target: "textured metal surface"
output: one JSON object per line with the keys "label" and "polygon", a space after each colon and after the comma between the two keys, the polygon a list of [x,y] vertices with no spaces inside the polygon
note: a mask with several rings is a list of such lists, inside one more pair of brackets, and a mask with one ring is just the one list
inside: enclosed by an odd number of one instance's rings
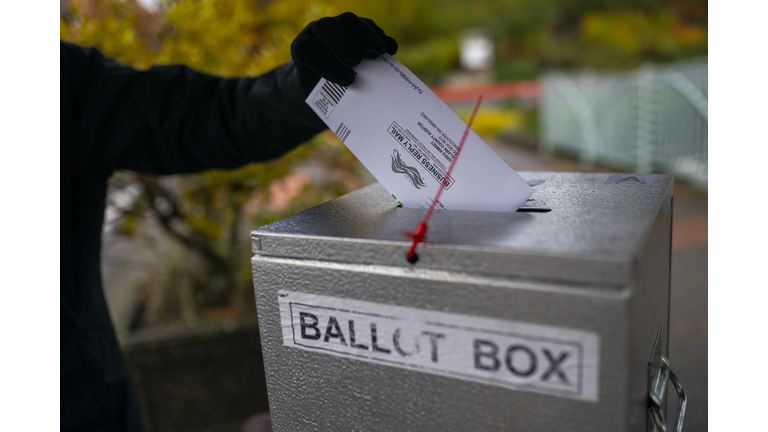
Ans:
{"label": "textured metal surface", "polygon": [[[660,197],[671,194],[671,176],[653,175],[655,181],[642,184],[608,182],[611,174],[573,174],[520,172],[521,176],[531,183],[537,183],[532,200],[553,210],[546,213],[511,213],[456,211],[436,211],[431,219],[427,236],[428,244],[420,246],[418,267],[424,268],[560,280],[576,283],[588,283],[613,288],[627,284],[631,278],[633,261],[659,209]],[[411,230],[424,216],[426,210],[397,208],[394,201],[380,185],[376,184],[253,231],[252,239],[259,242],[261,255],[360,263],[371,263],[409,267],[404,257],[408,243],[401,233]]]}
{"label": "textured metal surface", "polygon": [[[375,185],[251,232],[260,245],[253,259],[254,279],[273,425],[277,431],[322,430],[570,430],[640,431],[646,428],[647,360],[658,326],[666,334],[668,325],[672,179],[668,176],[652,176],[641,183],[608,182],[609,174],[520,173],[529,182],[541,181],[532,199],[552,209],[549,213],[509,213],[437,211],[430,222],[429,244],[419,247],[420,260],[413,266],[404,259],[409,244],[401,236],[421,219],[424,211],[399,208],[380,186]],[[600,399],[598,404],[501,388],[283,347],[277,294],[281,289],[438,311],[543,324],[596,332],[600,338]]]}

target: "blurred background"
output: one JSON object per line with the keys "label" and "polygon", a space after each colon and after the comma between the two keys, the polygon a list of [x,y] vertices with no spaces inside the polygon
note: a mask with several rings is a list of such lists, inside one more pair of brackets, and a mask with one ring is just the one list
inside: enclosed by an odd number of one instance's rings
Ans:
{"label": "blurred background", "polygon": [[[60,0],[60,39],[98,48],[108,56],[143,70],[154,64],[178,63],[221,76],[257,75],[290,60],[290,42],[312,20],[349,11],[372,19],[400,44],[395,57],[415,73],[465,120],[479,94],[486,96],[473,128],[517,171],[663,172],[675,175],[670,359],[690,395],[686,431],[707,431],[707,74],[708,2],[685,0],[437,0],[370,2],[359,0],[296,1],[273,0]],[[257,427],[252,415],[267,409],[250,266],[249,231],[376,181],[329,130],[277,160],[247,166],[235,171],[211,171],[189,176],[149,177],[130,172],[115,172],[110,182],[103,237],[102,270],[109,310],[135,378],[148,431],[234,431]]]}

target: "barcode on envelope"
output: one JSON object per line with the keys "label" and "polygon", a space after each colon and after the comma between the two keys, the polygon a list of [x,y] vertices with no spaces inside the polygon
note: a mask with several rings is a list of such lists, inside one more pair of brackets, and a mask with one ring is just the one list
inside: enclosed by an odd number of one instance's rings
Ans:
{"label": "barcode on envelope", "polygon": [[339,86],[327,80],[322,87],[326,92],[331,99],[337,104],[338,104],[346,91],[348,87]]}
{"label": "barcode on envelope", "polygon": [[335,132],[337,136],[342,142],[346,142],[347,137],[350,135],[351,131],[342,121],[338,127]]}

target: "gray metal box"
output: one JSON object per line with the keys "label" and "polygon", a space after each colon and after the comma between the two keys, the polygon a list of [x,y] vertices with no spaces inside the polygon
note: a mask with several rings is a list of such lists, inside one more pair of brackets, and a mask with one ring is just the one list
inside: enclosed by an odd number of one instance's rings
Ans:
{"label": "gray metal box", "polygon": [[436,211],[430,220],[426,243],[418,247],[419,260],[412,265],[404,258],[410,242],[402,236],[424,217],[425,210],[397,208],[389,195],[378,183],[253,231],[253,273],[273,429],[277,431],[443,431],[447,430],[584,431],[644,431],[647,427],[649,359],[659,327],[667,356],[673,180],[665,175],[588,174],[520,172],[536,191],[523,210],[515,213]]}

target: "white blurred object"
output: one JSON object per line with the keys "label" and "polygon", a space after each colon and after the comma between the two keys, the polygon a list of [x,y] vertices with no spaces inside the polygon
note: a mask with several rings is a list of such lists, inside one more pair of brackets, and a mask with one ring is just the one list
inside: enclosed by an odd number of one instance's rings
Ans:
{"label": "white blurred object", "polygon": [[493,40],[489,32],[483,28],[470,28],[461,32],[459,36],[459,51],[460,63],[463,68],[470,71],[484,71],[490,69],[493,65],[495,57]]}
{"label": "white blurred object", "polygon": [[539,107],[540,131],[540,149],[544,152],[562,152],[576,155],[583,161],[641,173],[657,172],[670,173],[706,190],[708,182],[708,61],[705,57],[661,65],[647,64],[633,72],[585,71],[567,73],[553,69],[542,76],[543,92]]}
{"label": "white blurred object", "polygon": [[137,0],[137,1],[141,7],[143,7],[146,11],[151,12],[157,12],[159,9],[159,0]]}

